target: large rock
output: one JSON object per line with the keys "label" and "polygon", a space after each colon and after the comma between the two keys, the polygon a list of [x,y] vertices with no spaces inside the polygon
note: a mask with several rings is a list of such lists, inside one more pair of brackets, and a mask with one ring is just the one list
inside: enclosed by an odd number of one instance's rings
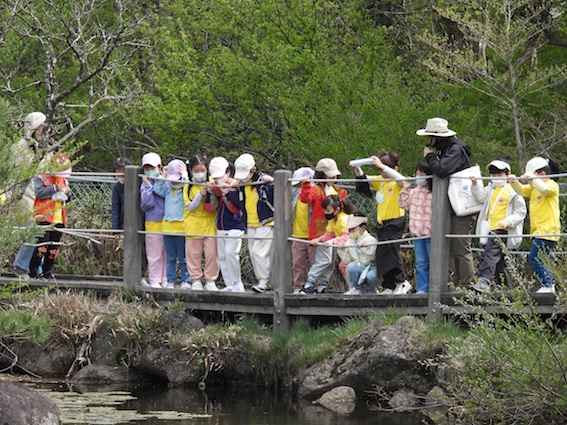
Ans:
{"label": "large rock", "polygon": [[167,313],[162,319],[161,325],[166,331],[176,333],[176,332],[191,333],[203,329],[205,326],[201,320],[185,311],[175,311]]}
{"label": "large rock", "polygon": [[353,341],[333,354],[329,358],[307,370],[299,382],[298,395],[302,398],[314,400],[333,388],[341,386],[348,386],[353,388],[359,396],[376,386],[381,388],[388,393],[393,393],[402,388],[407,388],[419,394],[426,394],[435,384],[434,376],[420,361],[419,354],[415,350],[410,337],[419,325],[418,319],[410,316],[401,317],[393,326],[383,326],[380,322],[375,322],[370,325]]}
{"label": "large rock", "polygon": [[239,385],[262,384],[258,381],[262,374],[262,365],[256,364],[253,359],[250,353],[255,351],[255,347],[262,347],[261,351],[267,351],[271,343],[271,338],[266,336],[256,335],[250,335],[246,340],[239,343],[227,351],[223,366],[220,372],[223,379],[232,383]]}
{"label": "large rock", "polygon": [[101,365],[111,365],[116,364],[118,359],[123,354],[128,343],[128,336],[123,332],[114,330],[107,322],[102,322],[98,327],[95,334],[92,337],[89,357],[92,364]]}
{"label": "large rock", "polygon": [[[18,357],[15,369],[19,369],[26,373],[30,372],[41,377],[61,377],[66,375],[75,359],[75,352],[74,348],[66,344],[54,343],[46,347],[36,345],[30,342],[25,342],[21,343],[14,343],[9,346],[10,350]],[[11,363],[14,354],[10,353],[5,356],[1,356],[4,360],[8,359]],[[2,366],[6,366],[5,362]]]}
{"label": "large rock", "polygon": [[23,385],[11,382],[4,382],[0,381],[0,425],[60,425],[59,412],[57,406],[53,401],[39,393]]}

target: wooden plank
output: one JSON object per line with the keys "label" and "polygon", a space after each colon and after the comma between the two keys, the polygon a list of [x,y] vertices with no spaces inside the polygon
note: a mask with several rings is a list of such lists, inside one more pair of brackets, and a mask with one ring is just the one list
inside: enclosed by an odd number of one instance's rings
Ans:
{"label": "wooden plank", "polygon": [[142,170],[140,167],[130,165],[125,167],[124,198],[124,230],[123,239],[124,243],[123,266],[124,286],[126,290],[131,290],[139,286],[142,276],[142,256],[143,236],[137,232],[142,229],[142,213],[140,207],[140,187],[141,181],[138,175]]}

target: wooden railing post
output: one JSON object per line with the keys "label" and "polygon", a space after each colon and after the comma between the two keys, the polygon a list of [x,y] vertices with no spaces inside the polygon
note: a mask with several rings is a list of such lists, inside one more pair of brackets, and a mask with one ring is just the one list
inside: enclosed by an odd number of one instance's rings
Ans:
{"label": "wooden railing post", "polygon": [[126,290],[131,290],[140,284],[142,276],[142,252],[143,236],[137,232],[142,229],[142,213],[140,207],[140,186],[141,182],[138,176],[142,169],[134,165],[125,167],[124,196],[124,229],[123,240],[124,244],[123,263],[123,283]]}
{"label": "wooden railing post", "polygon": [[271,274],[271,282],[273,289],[273,303],[274,307],[273,320],[273,327],[274,331],[283,333],[289,331],[290,323],[286,310],[285,294],[291,291],[292,283],[292,276],[291,243],[288,239],[291,235],[292,222],[291,199],[291,184],[288,180],[293,176],[290,170],[277,170],[274,174],[274,239],[272,248],[273,252],[273,258]]}
{"label": "wooden railing post", "polygon": [[428,320],[434,320],[438,318],[443,314],[439,306],[442,293],[447,292],[449,271],[449,239],[444,236],[450,232],[451,207],[447,196],[449,179],[433,176],[433,196],[432,229],[430,255],[430,269],[429,273],[430,277],[428,297]]}

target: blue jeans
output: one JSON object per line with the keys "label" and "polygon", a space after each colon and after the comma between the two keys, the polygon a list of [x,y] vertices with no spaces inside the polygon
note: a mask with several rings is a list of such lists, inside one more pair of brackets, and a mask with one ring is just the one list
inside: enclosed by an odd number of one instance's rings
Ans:
{"label": "blue jeans", "polygon": [[353,288],[361,291],[361,283],[367,283],[367,293],[375,293],[378,279],[377,271],[375,267],[371,267],[368,272],[364,281],[365,282],[359,282],[361,276],[366,267],[359,263],[352,262],[347,265],[346,269],[348,280],[348,284],[349,288]]}
{"label": "blue jeans", "polygon": [[164,243],[166,254],[166,274],[168,283],[175,284],[177,273],[177,261],[179,261],[180,273],[181,282],[190,282],[190,279],[186,264],[185,247],[185,236],[172,236],[164,235]]}
{"label": "blue jeans", "polygon": [[542,257],[549,255],[550,251],[556,246],[556,242],[550,240],[535,238],[530,249],[529,258],[530,264],[532,269],[538,278],[541,286],[551,287],[553,284],[553,278],[549,270],[545,268],[542,259]]}
{"label": "blue jeans", "polygon": [[429,282],[430,253],[430,238],[426,239],[416,240],[414,242],[414,247],[416,271],[417,291],[428,292]]}
{"label": "blue jeans", "polygon": [[34,251],[34,246],[26,245],[27,244],[22,244],[19,249],[14,261],[14,265],[23,270],[29,273],[30,269],[30,264]]}

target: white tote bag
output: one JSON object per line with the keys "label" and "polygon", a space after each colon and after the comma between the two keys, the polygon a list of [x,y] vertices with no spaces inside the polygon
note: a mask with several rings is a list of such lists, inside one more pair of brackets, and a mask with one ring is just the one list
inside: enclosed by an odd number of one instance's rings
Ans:
{"label": "white tote bag", "polygon": [[[477,165],[460,171],[455,173],[450,176],[448,192],[449,200],[454,212],[458,216],[464,216],[478,213],[482,207],[482,203],[477,202],[473,196],[472,191],[472,183],[469,177],[473,176],[480,178],[481,174],[480,167]],[[477,183],[483,187],[483,181],[479,179]]]}

